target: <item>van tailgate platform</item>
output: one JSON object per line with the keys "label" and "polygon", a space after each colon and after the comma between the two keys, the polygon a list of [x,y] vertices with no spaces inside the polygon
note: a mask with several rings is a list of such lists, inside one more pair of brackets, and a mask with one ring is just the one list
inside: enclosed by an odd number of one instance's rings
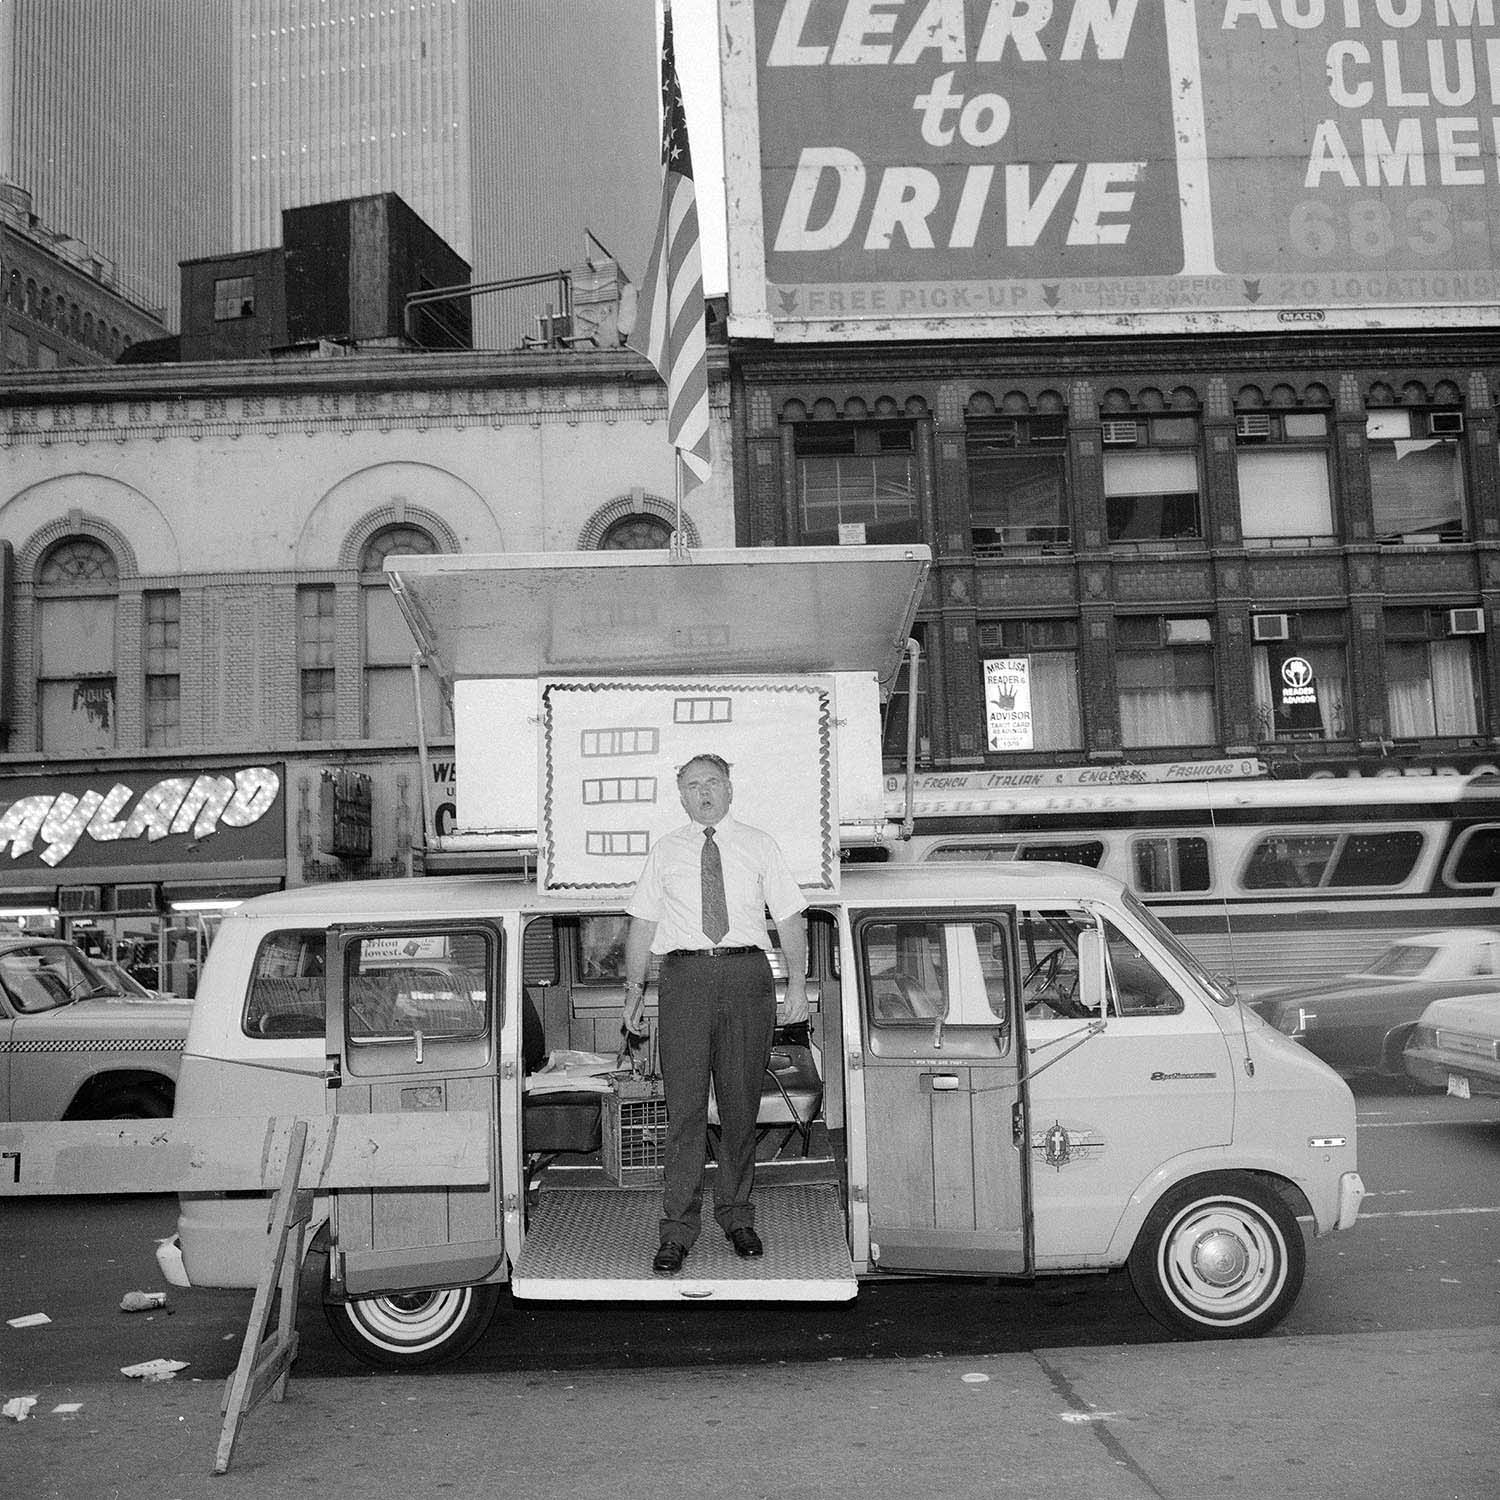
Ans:
{"label": "van tailgate platform", "polygon": [[545,1190],[532,1214],[528,1235],[511,1283],[515,1298],[543,1300],[738,1301],[850,1301],[858,1287],[845,1236],[843,1208],[836,1184],[758,1185],[755,1195],[756,1227],[767,1247],[763,1258],[743,1260],[732,1250],[706,1207],[703,1230],[678,1277],[653,1276],[650,1263],[657,1247],[661,1189],[563,1188]]}

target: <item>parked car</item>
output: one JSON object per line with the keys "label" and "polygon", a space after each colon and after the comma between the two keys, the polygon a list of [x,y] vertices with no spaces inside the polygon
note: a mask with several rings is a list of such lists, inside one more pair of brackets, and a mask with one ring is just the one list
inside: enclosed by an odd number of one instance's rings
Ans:
{"label": "parked car", "polygon": [[171,1115],[178,1072],[192,1006],[189,1001],[128,988],[66,940],[0,939],[0,1120],[159,1118]]}
{"label": "parked car", "polygon": [[1406,1073],[1402,1050],[1427,1005],[1450,996],[1469,995],[1490,988],[1500,991],[1500,931],[1481,928],[1451,928],[1401,937],[1377,955],[1364,969],[1335,979],[1274,990],[1251,1001],[1251,1007],[1279,1031],[1295,1039],[1343,1073],[1373,1072],[1399,1077]]}
{"label": "parked car", "polygon": [[1500,990],[1436,1000],[1423,1011],[1405,1046],[1404,1062],[1407,1073],[1416,1080],[1465,1099],[1478,1095],[1500,1095]]}

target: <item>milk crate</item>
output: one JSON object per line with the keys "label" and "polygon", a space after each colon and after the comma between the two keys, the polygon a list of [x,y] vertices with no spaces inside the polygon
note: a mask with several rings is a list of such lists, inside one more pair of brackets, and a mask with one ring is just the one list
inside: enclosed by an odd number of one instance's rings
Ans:
{"label": "milk crate", "polygon": [[652,1185],[662,1181],[667,1121],[666,1104],[660,1080],[621,1079],[617,1081],[612,1092],[603,1097],[602,1163],[607,1174],[622,1186]]}

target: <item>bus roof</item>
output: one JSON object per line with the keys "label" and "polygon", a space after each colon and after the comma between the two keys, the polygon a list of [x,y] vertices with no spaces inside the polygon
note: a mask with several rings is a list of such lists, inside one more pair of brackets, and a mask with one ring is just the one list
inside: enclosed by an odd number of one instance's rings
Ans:
{"label": "bus roof", "polygon": [[657,550],[528,554],[392,556],[383,565],[415,639],[445,682],[479,678],[668,677],[681,673],[724,675],[874,672],[889,695],[930,567],[930,549],[916,545],[702,550],[682,555]]}

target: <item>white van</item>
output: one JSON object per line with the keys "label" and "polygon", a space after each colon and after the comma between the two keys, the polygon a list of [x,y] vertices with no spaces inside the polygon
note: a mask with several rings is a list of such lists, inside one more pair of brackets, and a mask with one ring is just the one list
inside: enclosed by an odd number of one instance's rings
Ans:
{"label": "white van", "polygon": [[[1305,1237],[1351,1226],[1361,1198],[1352,1094],[1334,1072],[1244,1009],[1115,879],[1073,864],[841,865],[841,850],[888,839],[880,728],[930,563],[925,548],[851,548],[388,559],[386,567],[417,642],[454,703],[460,825],[444,835],[426,825],[424,879],[309,886],[250,901],[224,920],[203,972],[178,1084],[176,1116],[473,1110],[488,1121],[493,1172],[486,1188],[332,1192],[319,1202],[317,1241],[327,1250],[326,1308],[339,1339],[377,1365],[421,1365],[458,1353],[478,1338],[507,1283],[517,1299],[850,1299],[861,1277],[942,1273],[1019,1277],[1126,1267],[1149,1310],[1178,1333],[1212,1336],[1258,1334],[1286,1314],[1303,1281]],[[621,1034],[623,914],[647,847],[680,818],[673,770],[709,749],[733,762],[736,816],[774,831],[808,899],[810,1028],[778,1034],[763,1088],[756,1203],[765,1257],[741,1261],[716,1234],[702,1236],[679,1277],[654,1278],[665,1107],[659,1084],[613,1066]],[[183,1198],[178,1239],[189,1285],[251,1287],[265,1255],[266,1199],[229,1194]],[[534,868],[534,879],[463,873],[465,862],[515,855]]]}
{"label": "white van", "polygon": [[[757,1196],[766,1257],[743,1262],[706,1234],[676,1280],[650,1275],[659,1211],[649,1140],[605,1140],[612,1117],[630,1121],[630,1093],[533,1092],[524,1085],[545,1055],[616,1047],[623,990],[608,940],[621,908],[498,878],[462,877],[312,887],[255,899],[227,918],[208,958],[179,1079],[176,1114],[320,1114],[327,1110],[483,1110],[492,1121],[495,1174],[487,1190],[331,1194],[321,1207],[328,1317],[343,1343],[376,1364],[424,1364],[466,1349],[483,1329],[506,1282],[519,1299],[847,1299],[861,1277],[917,1272],[1017,1276],[1126,1267],[1146,1307],[1172,1330],[1209,1337],[1258,1333],[1276,1324],[1296,1299],[1304,1269],[1304,1238],[1351,1226],[1361,1197],[1351,1092],[1325,1065],[1237,1004],[1138,901],[1108,878],[1075,866],[1035,864],[854,869],[809,911],[812,1029],[821,1085],[787,1095],[775,1075],[795,1053],[779,1042],[764,1093],[767,1134],[792,1120],[811,1129],[761,1166]],[[190,1284],[251,1287],[264,1257],[265,1199],[229,1196],[183,1199],[179,1239]]]}

